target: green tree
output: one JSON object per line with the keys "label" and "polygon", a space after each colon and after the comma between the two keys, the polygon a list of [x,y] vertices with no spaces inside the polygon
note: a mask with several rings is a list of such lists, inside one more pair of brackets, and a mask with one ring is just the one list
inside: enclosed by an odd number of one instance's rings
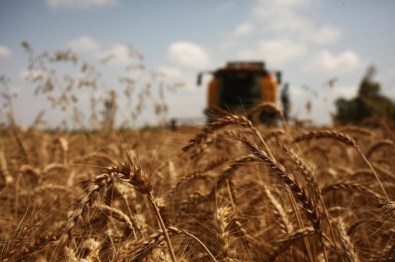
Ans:
{"label": "green tree", "polygon": [[355,98],[350,99],[338,98],[335,103],[337,110],[336,119],[342,124],[356,124],[377,125],[379,121],[384,119],[388,121],[391,125],[395,125],[395,105],[393,101],[387,97],[380,93],[380,88],[381,88],[379,83],[373,80],[376,70],[374,66],[369,66],[369,67],[360,84],[358,93]]}

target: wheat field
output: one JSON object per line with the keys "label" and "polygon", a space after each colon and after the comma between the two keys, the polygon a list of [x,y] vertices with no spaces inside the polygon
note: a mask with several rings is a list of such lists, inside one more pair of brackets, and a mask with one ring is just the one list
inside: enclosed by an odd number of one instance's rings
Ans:
{"label": "wheat field", "polygon": [[272,127],[254,125],[245,117],[225,112],[204,127],[181,127],[175,132],[165,128],[141,131],[93,132],[47,132],[31,129],[8,128],[1,130],[0,159],[0,197],[1,201],[0,230],[0,260],[5,261],[330,261],[395,261],[395,161],[394,132],[386,126],[373,129],[352,126],[335,128],[300,128],[283,125]]}

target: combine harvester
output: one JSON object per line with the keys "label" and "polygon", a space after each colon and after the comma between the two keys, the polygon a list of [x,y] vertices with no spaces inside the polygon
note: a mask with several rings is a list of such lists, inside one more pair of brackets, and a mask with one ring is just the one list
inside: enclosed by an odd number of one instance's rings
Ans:
{"label": "combine harvester", "polygon": [[[278,100],[279,86],[281,83],[281,72],[277,71],[273,72],[266,70],[264,62],[228,62],[225,67],[212,71],[207,71],[199,73],[197,77],[197,84],[199,87],[202,83],[203,74],[208,74],[212,75],[212,79],[208,82],[207,102],[207,106],[204,112],[206,116],[206,121],[209,122],[213,120],[220,110],[240,114],[247,115],[250,120],[254,122],[259,122],[269,124],[274,124],[278,117],[278,113],[272,110],[259,111],[258,115],[250,110],[264,103],[273,107],[278,108]],[[201,118],[194,118],[192,119],[187,118],[183,119],[172,119],[171,126],[175,129],[176,125],[191,124],[194,119],[197,124],[199,119],[201,123]]]}
{"label": "combine harvester", "polygon": [[[253,108],[264,103],[268,103],[278,107],[278,92],[281,81],[281,71],[271,72],[266,70],[264,62],[228,62],[225,67],[212,71],[198,73],[197,84],[201,86],[203,74],[211,74],[212,78],[208,85],[208,97],[207,106],[205,113],[209,122],[215,117],[216,108],[235,113],[246,114]],[[254,122],[270,123],[276,120],[277,114],[271,110],[261,112],[258,116],[248,115]]]}

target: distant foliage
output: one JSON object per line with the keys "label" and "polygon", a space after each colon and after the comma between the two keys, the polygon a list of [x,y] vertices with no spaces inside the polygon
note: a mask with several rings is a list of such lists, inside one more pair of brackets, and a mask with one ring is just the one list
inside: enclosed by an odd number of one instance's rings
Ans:
{"label": "distant foliage", "polygon": [[392,100],[380,93],[380,84],[372,79],[376,72],[375,66],[370,66],[367,71],[361,82],[357,96],[355,98],[349,99],[341,98],[336,100],[336,107],[337,109],[336,120],[342,124],[358,124],[372,126],[376,126],[381,121],[385,121],[395,127],[395,105]]}

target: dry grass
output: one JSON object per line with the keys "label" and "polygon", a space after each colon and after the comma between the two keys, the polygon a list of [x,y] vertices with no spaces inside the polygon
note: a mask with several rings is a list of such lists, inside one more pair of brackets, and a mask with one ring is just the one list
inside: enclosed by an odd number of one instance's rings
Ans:
{"label": "dry grass", "polygon": [[391,261],[395,260],[395,149],[388,130],[352,128],[303,130],[286,126],[274,128],[253,125],[246,117],[224,113],[201,130],[194,128],[181,128],[175,133],[165,129],[146,131],[126,131],[122,133],[56,133],[50,134],[32,129],[23,131],[14,127],[2,130],[0,149],[0,199],[2,208],[0,224],[0,260],[5,261],[205,261]]}

